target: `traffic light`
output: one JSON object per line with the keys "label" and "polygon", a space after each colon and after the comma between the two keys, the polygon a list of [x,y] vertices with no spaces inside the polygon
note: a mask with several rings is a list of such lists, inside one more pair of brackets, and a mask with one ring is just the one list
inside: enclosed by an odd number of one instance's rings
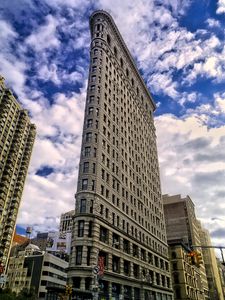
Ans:
{"label": "traffic light", "polygon": [[65,290],[65,295],[69,295],[67,296],[71,295],[73,290],[72,285],[66,285]]}
{"label": "traffic light", "polygon": [[202,253],[198,251],[196,251],[196,266],[199,267],[200,267],[201,263],[202,265],[203,263]]}
{"label": "traffic light", "polygon": [[192,265],[196,265],[197,264],[197,260],[196,253],[195,251],[190,251],[187,255],[189,259],[189,263]]}

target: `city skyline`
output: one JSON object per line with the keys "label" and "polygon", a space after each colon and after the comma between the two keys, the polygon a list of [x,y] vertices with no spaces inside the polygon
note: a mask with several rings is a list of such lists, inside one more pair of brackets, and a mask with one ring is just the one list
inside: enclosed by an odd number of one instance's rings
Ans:
{"label": "city skyline", "polygon": [[[0,52],[1,63],[0,72],[5,78],[7,84],[18,96],[23,107],[29,110],[32,120],[37,126],[38,134],[23,197],[18,222],[21,226],[31,225],[36,230],[56,229],[60,214],[74,208],[74,195],[76,191],[77,170],[80,154],[80,148],[88,70],[90,38],[88,16],[96,9],[103,9],[110,12],[115,20],[149,88],[158,107],[155,118],[158,140],[158,149],[163,193],[190,195],[196,206],[197,215],[210,231],[213,241],[218,244],[224,233],[223,197],[225,193],[223,182],[225,177],[223,148],[225,129],[223,125],[225,95],[222,85],[225,79],[223,73],[224,34],[223,30],[225,7],[224,1],[217,1],[213,4],[191,4],[191,1],[157,1],[136,1],[132,4],[125,0],[122,4],[108,1],[89,2],[52,0],[38,5],[33,1],[23,1],[18,5],[1,4],[0,34],[3,46]],[[195,19],[202,12],[201,18]]]}

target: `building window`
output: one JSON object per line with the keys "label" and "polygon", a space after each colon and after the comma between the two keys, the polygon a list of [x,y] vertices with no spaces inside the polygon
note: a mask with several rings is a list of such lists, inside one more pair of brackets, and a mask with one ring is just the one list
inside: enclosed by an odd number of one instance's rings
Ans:
{"label": "building window", "polygon": [[87,264],[89,267],[90,264],[91,252],[91,248],[89,245],[87,248]]}
{"label": "building window", "polygon": [[121,68],[123,68],[123,59],[121,57],[120,62]]}
{"label": "building window", "polygon": [[83,173],[88,173],[89,171],[89,162],[84,162],[83,167]]}
{"label": "building window", "polygon": [[90,213],[93,213],[93,200],[90,200]]}
{"label": "building window", "polygon": [[111,44],[111,38],[108,34],[107,36],[107,42],[110,47]]}
{"label": "building window", "polygon": [[91,190],[94,191],[95,189],[95,180],[92,180],[91,183]]}
{"label": "building window", "polygon": [[129,241],[125,239],[123,241],[123,250],[125,253],[129,253],[130,252],[129,249]]}
{"label": "building window", "polygon": [[137,264],[133,264],[133,273],[135,278],[139,278],[139,266]]}
{"label": "building window", "polygon": [[116,58],[117,56],[117,49],[118,48],[114,47],[114,54]]}
{"label": "building window", "polygon": [[129,276],[130,270],[130,265],[129,261],[124,260],[124,274],[127,276]]}
{"label": "building window", "polygon": [[86,157],[90,157],[91,151],[91,147],[85,147],[84,156]]}
{"label": "building window", "polygon": [[82,182],[82,190],[87,190],[88,188],[88,179],[83,179]]}
{"label": "building window", "polygon": [[77,246],[76,249],[76,265],[81,265],[82,263],[82,253],[83,247],[81,246]]}
{"label": "building window", "polygon": [[82,220],[80,221],[78,221],[78,237],[83,237],[84,235],[84,221]]}
{"label": "building window", "polygon": [[86,142],[91,142],[92,138],[92,134],[93,133],[89,132],[87,133],[86,134]]}
{"label": "building window", "polygon": [[88,235],[88,237],[92,237],[92,233],[93,221],[89,221]]}
{"label": "building window", "polygon": [[108,240],[108,230],[104,227],[101,226],[100,229],[100,238],[99,236],[100,241],[104,242],[105,244]]}
{"label": "building window", "polygon": [[119,269],[120,261],[119,257],[115,256],[113,256],[112,259],[112,271],[118,273],[119,273]]}
{"label": "building window", "polygon": [[91,128],[93,125],[93,120],[92,119],[88,119],[87,122],[87,128]]}
{"label": "building window", "polygon": [[138,246],[134,244],[133,245],[133,256],[138,258]]}
{"label": "building window", "polygon": [[97,76],[93,75],[91,77],[91,82],[95,82],[96,81],[96,77]]}
{"label": "building window", "polygon": [[101,204],[100,207],[100,214],[103,215],[104,206]]}
{"label": "building window", "polygon": [[174,282],[175,284],[179,284],[180,283],[179,278],[179,274],[178,273],[174,273],[173,277],[174,275]]}
{"label": "building window", "polygon": [[115,213],[112,213],[112,224],[115,225]]}
{"label": "building window", "polygon": [[86,199],[81,199],[80,202],[80,213],[86,213]]}

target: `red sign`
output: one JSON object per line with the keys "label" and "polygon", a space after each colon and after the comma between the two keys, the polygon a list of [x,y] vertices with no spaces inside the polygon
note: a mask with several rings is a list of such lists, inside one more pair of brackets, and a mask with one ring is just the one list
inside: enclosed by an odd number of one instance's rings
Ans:
{"label": "red sign", "polygon": [[99,270],[98,274],[99,276],[103,276],[104,274],[104,257],[103,256],[99,256],[98,259],[98,264]]}

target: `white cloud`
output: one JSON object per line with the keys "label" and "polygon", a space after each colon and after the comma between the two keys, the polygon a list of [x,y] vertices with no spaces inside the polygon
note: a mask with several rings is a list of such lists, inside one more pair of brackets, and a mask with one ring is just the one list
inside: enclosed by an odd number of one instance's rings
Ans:
{"label": "white cloud", "polygon": [[178,93],[176,90],[177,86],[176,82],[173,82],[171,77],[169,73],[163,74],[158,73],[154,74],[149,78],[149,84],[152,88],[152,91],[155,93],[161,93],[169,95],[172,98],[177,98],[179,94]]}
{"label": "white cloud", "polygon": [[28,36],[25,43],[37,51],[41,51],[52,48],[58,48],[60,44],[60,42],[58,38],[57,37],[57,25],[59,24],[57,19],[51,15],[47,15],[49,16],[46,16],[46,24],[42,25],[37,28],[35,32],[34,32],[29,36]]}
{"label": "white cloud", "polygon": [[[16,38],[18,36],[17,34],[12,27],[11,24],[10,24],[3,20],[0,20],[0,36],[1,42],[9,42],[12,38]],[[4,46],[6,46],[5,44]]]}
{"label": "white cloud", "polygon": [[43,80],[44,81],[51,81],[55,84],[57,85],[61,83],[61,82],[58,76],[57,71],[57,66],[56,64],[52,64],[48,66],[46,65],[41,65],[38,71],[39,78]]}
{"label": "white cloud", "polygon": [[[64,94],[56,94],[54,103],[50,106],[44,106],[45,100],[39,101],[41,109],[35,111],[32,121],[36,124],[38,134],[35,143],[31,162],[29,170],[29,175],[25,187],[22,204],[19,214],[18,223],[22,225],[27,224],[41,228],[55,228],[54,219],[67,210],[73,209],[74,205],[74,194],[76,190],[77,171],[77,167],[79,163],[81,140],[83,122],[85,91],[86,86],[81,90],[80,94],[74,94],[68,97]],[[45,177],[35,174],[45,167],[52,168],[53,172]],[[54,217],[48,225],[47,217]],[[38,92],[33,95],[42,96]]]}
{"label": "white cloud", "polygon": [[225,0],[218,0],[218,5],[217,3],[218,7],[216,11],[217,14],[220,14],[225,13]]}
{"label": "white cloud", "polygon": [[210,18],[206,20],[206,24],[207,23],[209,27],[220,27],[220,22],[219,21],[212,18]]}
{"label": "white cloud", "polygon": [[[225,193],[223,181],[225,178],[225,160],[224,149],[225,125],[209,129],[203,118],[201,118],[199,110],[196,114],[193,109],[192,113],[182,118],[178,118],[173,115],[163,115],[156,117],[155,121],[158,139],[158,149],[163,193],[175,194],[190,195],[196,206],[197,216],[203,221],[203,225],[211,231],[221,228],[223,228],[224,223],[218,219],[213,229],[210,225],[210,218],[224,218],[223,212],[224,210],[222,206]],[[215,107],[210,106],[201,113],[208,114],[213,110],[215,111],[222,110],[224,114],[224,107],[225,95],[216,94],[215,97]]]}
{"label": "white cloud", "polygon": [[15,92],[20,96],[26,80],[25,71],[27,69],[27,65],[23,62],[22,61],[18,61],[16,57],[9,55],[8,56],[0,53],[0,62],[1,60],[0,69],[0,74],[2,74],[6,79],[7,84],[11,86],[13,86]]}

